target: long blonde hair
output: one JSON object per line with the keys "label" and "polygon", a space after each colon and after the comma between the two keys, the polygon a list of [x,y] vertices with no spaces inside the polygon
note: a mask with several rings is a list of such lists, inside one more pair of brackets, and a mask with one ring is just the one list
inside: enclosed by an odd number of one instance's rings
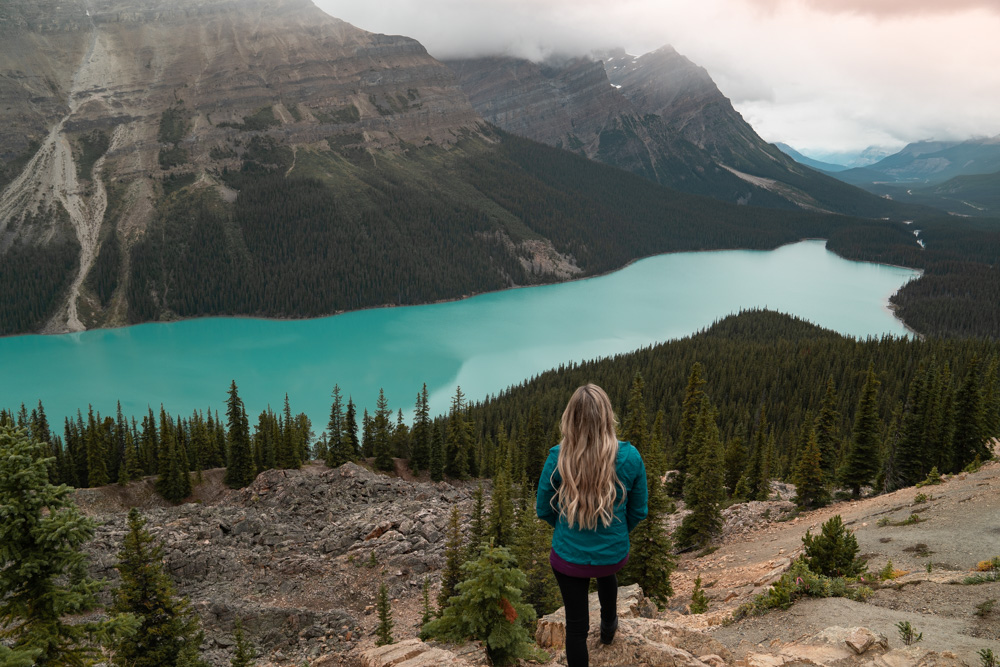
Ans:
{"label": "long blonde hair", "polygon": [[612,523],[617,488],[624,488],[616,474],[616,460],[618,452],[618,442],[615,428],[616,420],[610,399],[598,385],[588,384],[578,388],[568,402],[561,419],[562,438],[556,468],[562,479],[551,502],[558,503],[558,510],[571,528],[575,525],[580,529],[595,530],[599,522],[606,528]]}

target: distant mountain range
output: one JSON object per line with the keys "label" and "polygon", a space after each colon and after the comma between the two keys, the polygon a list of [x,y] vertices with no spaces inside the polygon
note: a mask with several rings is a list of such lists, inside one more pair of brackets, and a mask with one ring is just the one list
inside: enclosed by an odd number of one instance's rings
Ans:
{"label": "distant mountain range", "polygon": [[847,183],[860,187],[874,194],[903,203],[936,207],[958,215],[991,216],[1000,214],[1000,196],[996,187],[1000,182],[1000,136],[957,142],[925,141],[909,144],[900,151],[867,166],[849,169],[811,159],[785,144],[778,144],[779,148],[798,162],[824,172]]}

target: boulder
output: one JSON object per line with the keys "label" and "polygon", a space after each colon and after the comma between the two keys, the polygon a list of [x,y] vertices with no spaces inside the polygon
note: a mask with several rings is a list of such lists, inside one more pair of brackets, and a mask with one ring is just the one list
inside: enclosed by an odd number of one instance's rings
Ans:
{"label": "boulder", "polygon": [[437,647],[431,646],[418,639],[411,639],[367,650],[361,653],[359,662],[361,667],[474,667],[472,663],[460,658],[450,651]]}

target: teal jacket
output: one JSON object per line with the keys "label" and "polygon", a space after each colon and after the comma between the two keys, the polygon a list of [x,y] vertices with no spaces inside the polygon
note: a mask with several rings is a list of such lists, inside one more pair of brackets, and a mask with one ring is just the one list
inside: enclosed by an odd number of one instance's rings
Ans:
{"label": "teal jacket", "polygon": [[569,526],[565,518],[559,515],[558,508],[553,508],[555,492],[561,481],[557,466],[559,445],[551,448],[540,477],[536,499],[536,512],[539,517],[554,527],[552,548],[564,561],[584,565],[608,565],[620,562],[628,555],[630,546],[628,534],[647,514],[648,495],[645,466],[641,456],[636,448],[627,442],[620,442],[616,462],[617,475],[625,490],[624,499],[620,488],[617,493],[612,523],[606,527],[599,522],[596,530],[584,530]]}

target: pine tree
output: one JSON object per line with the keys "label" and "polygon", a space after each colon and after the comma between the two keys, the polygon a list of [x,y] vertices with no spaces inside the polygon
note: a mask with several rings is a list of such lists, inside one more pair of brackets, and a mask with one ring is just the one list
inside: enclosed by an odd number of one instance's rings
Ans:
{"label": "pine tree", "polygon": [[328,438],[325,461],[329,467],[337,467],[353,459],[355,455],[350,442],[344,437],[345,423],[341,393],[339,386],[335,384],[331,394],[333,399],[327,428]]}
{"label": "pine tree", "polygon": [[685,485],[689,460],[689,446],[701,408],[701,404],[705,396],[702,387],[707,383],[703,376],[703,368],[700,362],[695,362],[692,366],[684,396],[679,431],[670,465],[677,472],[670,481],[666,492],[673,496],[681,496]]}
{"label": "pine tree", "polygon": [[809,530],[802,539],[804,548],[803,559],[811,571],[828,576],[852,577],[860,574],[866,570],[865,562],[857,558],[859,547],[857,541],[852,532],[845,527],[840,515],[836,515],[822,524],[820,535],[813,536]]}
{"label": "pine tree", "polygon": [[384,392],[380,387],[376,411],[373,421],[373,448],[376,469],[384,471],[391,471],[395,468],[391,443],[391,434],[390,413]]}
{"label": "pine tree", "polygon": [[470,528],[469,535],[469,541],[466,560],[471,560],[477,557],[486,533],[486,523],[484,499],[484,494],[481,482],[473,492],[473,506],[469,524]]}
{"label": "pine tree", "polygon": [[243,403],[238,394],[236,383],[232,381],[227,402],[228,433],[229,451],[227,467],[225,475],[225,483],[232,488],[242,488],[250,484],[256,478],[256,469],[251,448],[248,422]]}
{"label": "pine tree", "polygon": [[524,463],[525,470],[529,480],[537,481],[540,475],[548,453],[546,442],[545,428],[537,405],[533,403],[529,409],[528,417],[524,432],[525,436]]}
{"label": "pine tree", "polygon": [[460,523],[460,515],[457,506],[453,506],[449,520],[445,553],[446,564],[442,574],[441,584],[438,599],[438,609],[444,609],[453,595],[461,577],[461,572],[460,568],[463,554],[463,547]]}
{"label": "pine tree", "polygon": [[85,436],[87,464],[87,486],[93,488],[107,485],[111,480],[107,469],[106,460],[107,456],[102,439],[98,435],[98,430],[92,405],[89,410],[87,427]]}
{"label": "pine tree", "polygon": [[536,517],[533,506],[528,505],[518,510],[512,543],[509,548],[515,558],[517,566],[525,575],[527,582],[521,592],[523,600],[539,614],[544,615],[552,612],[562,606],[561,595],[550,564],[549,557],[553,528]]}
{"label": "pine tree", "polygon": [[403,459],[410,459],[411,455],[411,442],[410,431],[404,420],[402,410],[398,408],[397,413],[396,423],[392,430],[390,448],[393,456]]}
{"label": "pine tree", "polygon": [[726,446],[723,459],[724,475],[724,482],[730,496],[735,497],[737,486],[748,464],[747,458],[747,454],[743,438],[734,435],[729,441]]}
{"label": "pine tree", "polygon": [[796,467],[792,481],[795,485],[797,493],[796,502],[801,506],[809,509],[826,505],[830,501],[829,493],[826,488],[822,467],[822,457],[817,440],[815,430],[811,430],[806,447],[802,452]]}
{"label": "pine tree", "polygon": [[621,428],[622,438],[629,442],[637,449],[649,468],[649,436],[647,411],[644,394],[645,384],[641,373],[636,373],[632,383]]}
{"label": "pine tree", "polygon": [[381,646],[395,643],[392,634],[393,623],[391,611],[391,606],[387,587],[385,582],[381,582],[379,586],[377,600],[377,611],[379,622],[376,631],[376,646]]}
{"label": "pine tree", "polygon": [[63,485],[55,486],[49,481],[48,470],[53,459],[46,457],[47,445],[29,439],[23,432],[0,426],[0,528],[0,638],[10,641],[9,661],[31,655],[38,667],[85,664],[96,654],[96,648],[88,644],[88,638],[126,631],[127,621],[117,616],[104,622],[84,621],[66,622],[69,617],[82,615],[98,609],[98,594],[103,585],[87,575],[87,557],[82,546],[94,536],[95,522],[83,516],[74,504],[71,488]]}
{"label": "pine tree", "polygon": [[879,383],[874,371],[874,366],[870,362],[857,408],[851,442],[839,476],[842,484],[850,489],[854,498],[860,497],[862,487],[872,482],[878,470],[878,458],[880,431],[878,412],[878,398],[877,394]]}
{"label": "pine tree", "polygon": [[421,391],[417,395],[415,410],[415,416],[412,431],[413,446],[410,467],[415,472],[428,469],[430,464],[431,428],[427,386],[425,382]]}
{"label": "pine tree", "polygon": [[119,471],[118,483],[122,485],[126,485],[130,482],[141,478],[143,472],[140,466],[138,456],[131,433],[127,433],[125,439],[125,449],[123,461]]}
{"label": "pine tree", "polygon": [[165,461],[161,461],[161,474],[156,484],[157,490],[163,498],[172,503],[178,503],[191,494],[192,489],[189,476],[176,443],[176,439],[172,437],[164,442],[161,449],[166,452]]}
{"label": "pine tree", "polygon": [[301,448],[296,435],[295,422],[292,416],[288,395],[286,392],[284,400],[282,426],[279,441],[281,445],[278,451],[277,467],[284,469],[299,469],[301,465]]}
{"label": "pine tree", "polygon": [[[671,538],[662,522],[670,509],[670,502],[655,466],[646,468],[647,500],[648,516],[634,528],[630,536],[631,546],[630,559],[622,574],[624,583],[638,583],[646,595],[662,609],[673,592],[669,577],[677,565],[672,554],[673,546]],[[621,435],[622,440],[648,442],[648,434],[641,431],[645,428],[645,401],[641,376],[633,379],[632,389],[626,414],[633,417],[626,419]]]}
{"label": "pine tree", "polygon": [[454,479],[466,479],[469,474],[470,455],[472,448],[472,439],[471,428],[465,417],[465,411],[464,396],[460,387],[456,387],[456,393],[452,401],[451,409],[447,423],[445,462],[445,472]]}
{"label": "pine tree", "polygon": [[891,491],[907,486],[911,486],[922,480],[926,475],[924,452],[926,447],[924,441],[927,418],[925,411],[928,406],[927,396],[928,392],[926,370],[920,367],[911,383],[902,414],[898,416],[896,445],[892,461],[895,479],[886,480],[885,491]]}
{"label": "pine tree", "polygon": [[234,626],[234,637],[235,645],[233,657],[230,662],[230,667],[250,667],[255,664],[256,651],[252,643],[247,639],[243,628],[242,619],[236,618]]}
{"label": "pine tree", "polygon": [[128,526],[118,558],[117,568],[121,576],[121,584],[114,594],[113,612],[133,615],[138,622],[136,633],[121,640],[115,646],[114,664],[124,667],[173,667],[179,665],[185,647],[199,647],[203,638],[197,619],[185,598],[178,597],[173,583],[163,568],[162,548],[145,527],[146,521],[134,507],[128,514]]}
{"label": "pine tree", "polygon": [[755,435],[753,447],[747,468],[734,493],[734,498],[740,501],[764,501],[769,497],[770,487],[767,475],[765,459],[768,446],[768,424],[765,411],[762,407],[758,429]]}
{"label": "pine tree", "polygon": [[500,466],[494,480],[491,503],[484,541],[491,541],[496,546],[510,546],[513,540],[514,528],[514,508],[511,496],[511,484],[507,462],[503,461]]}
{"label": "pine tree", "polygon": [[689,608],[690,614],[704,614],[709,608],[708,597],[705,593],[702,587],[702,580],[700,574],[696,579],[691,598],[691,603]]}
{"label": "pine tree", "polygon": [[836,408],[838,402],[833,375],[828,378],[825,392],[815,424],[816,438],[821,454],[821,466],[827,478],[831,478],[836,470],[838,458],[839,438],[838,426],[840,415]]}
{"label": "pine tree", "polygon": [[985,415],[983,396],[980,380],[979,362],[978,358],[973,358],[961,387],[956,393],[954,403],[955,407],[954,432],[952,439],[952,455],[951,472],[958,472],[962,470],[978,456],[982,460],[988,460],[992,454],[987,445],[984,427]]}
{"label": "pine tree", "polygon": [[366,408],[364,408],[361,429],[362,427],[361,451],[363,458],[372,458],[375,454],[373,421]]}
{"label": "pine tree", "polygon": [[439,429],[431,425],[432,434],[430,455],[429,474],[432,481],[438,482],[444,480],[445,466],[445,438],[442,432],[444,428],[443,423]]}
{"label": "pine tree", "polygon": [[349,398],[344,420],[344,429],[342,437],[345,442],[349,444],[349,449],[353,452],[351,460],[355,460],[361,456],[361,448],[358,436],[358,428],[356,416],[356,408],[351,397]]}
{"label": "pine tree", "polygon": [[431,586],[429,577],[425,576],[423,581],[422,590],[422,613],[420,623],[421,630],[419,634],[420,639],[424,640],[428,638],[425,633],[424,627],[434,618],[434,614],[430,600],[430,590]]}
{"label": "pine tree", "polygon": [[689,444],[690,460],[690,474],[685,496],[687,507],[691,512],[684,519],[674,538],[679,546],[705,546],[722,528],[721,504],[725,496],[721,463],[721,447],[714,409],[706,401],[702,401],[700,414]]}
{"label": "pine tree", "polygon": [[456,587],[456,593],[440,618],[427,624],[428,635],[447,641],[465,641],[470,637],[484,642],[492,664],[500,666],[515,664],[518,659],[537,657],[530,631],[536,617],[534,610],[522,600],[521,592],[527,583],[524,573],[515,567],[513,557],[506,548],[490,546],[484,549],[479,559],[462,565],[466,578]]}

